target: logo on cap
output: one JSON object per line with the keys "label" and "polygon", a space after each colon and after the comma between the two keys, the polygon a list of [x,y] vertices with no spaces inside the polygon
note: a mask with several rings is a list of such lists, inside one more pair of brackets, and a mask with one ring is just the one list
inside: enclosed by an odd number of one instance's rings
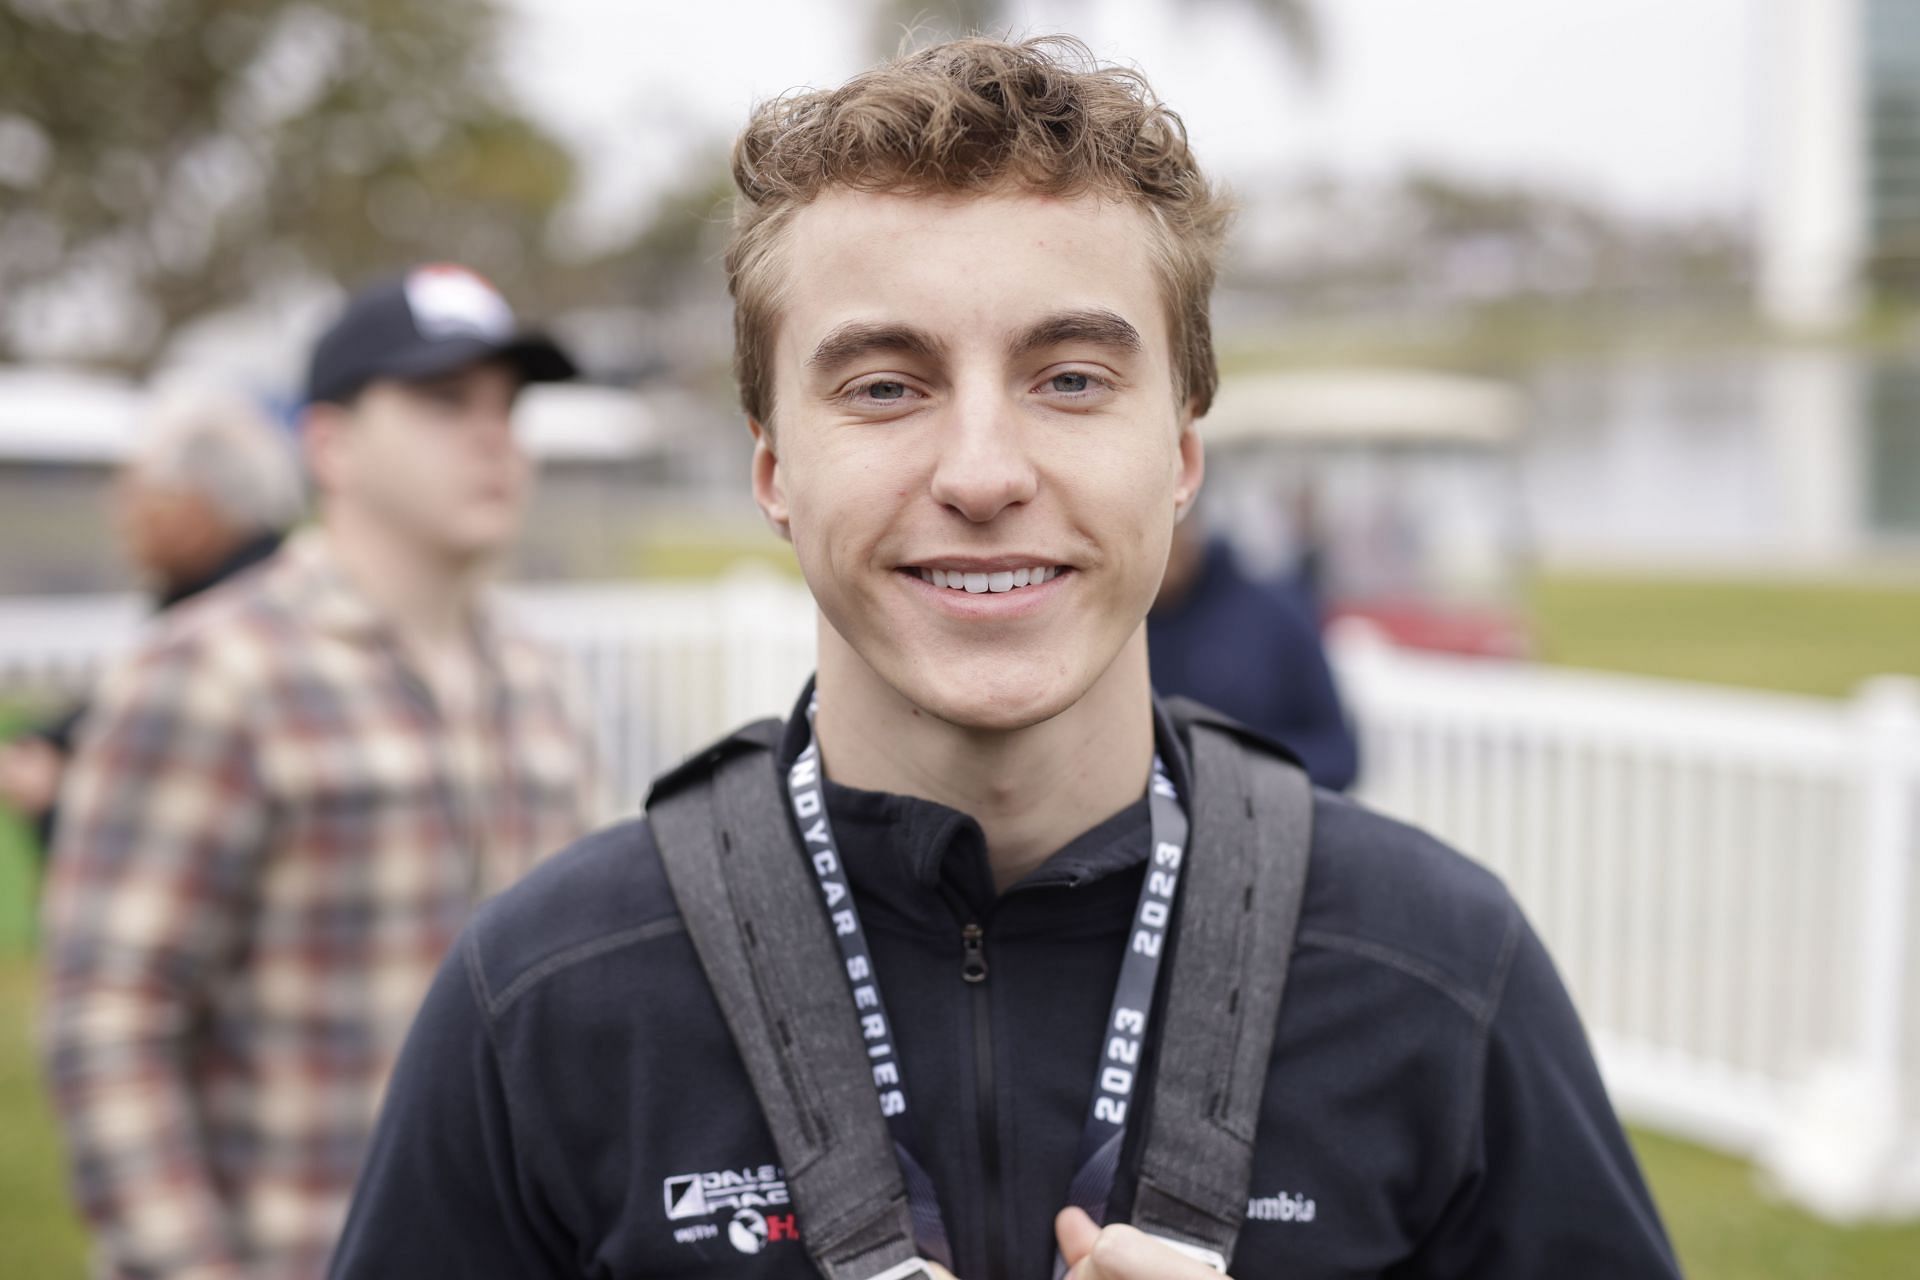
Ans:
{"label": "logo on cap", "polygon": [[465,267],[449,264],[436,264],[415,269],[405,278],[405,295],[416,327],[423,337],[436,341],[469,333],[494,342],[506,342],[513,334],[514,318],[507,301],[483,278]]}

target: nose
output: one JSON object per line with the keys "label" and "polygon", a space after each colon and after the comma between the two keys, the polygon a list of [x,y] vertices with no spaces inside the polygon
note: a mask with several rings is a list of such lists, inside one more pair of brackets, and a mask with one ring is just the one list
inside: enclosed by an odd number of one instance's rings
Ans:
{"label": "nose", "polygon": [[510,402],[498,404],[488,402],[477,409],[474,437],[483,451],[490,454],[516,451],[518,444],[513,417],[514,407]]}
{"label": "nose", "polygon": [[976,524],[990,521],[1008,508],[1030,501],[1037,491],[1038,477],[1018,415],[995,388],[984,387],[955,396],[951,420],[940,434],[939,452],[930,486],[932,498]]}

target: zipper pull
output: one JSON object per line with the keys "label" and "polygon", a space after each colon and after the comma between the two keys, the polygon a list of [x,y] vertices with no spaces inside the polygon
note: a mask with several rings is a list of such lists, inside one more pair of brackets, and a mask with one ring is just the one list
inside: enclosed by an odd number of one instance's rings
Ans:
{"label": "zipper pull", "polygon": [[972,983],[982,983],[989,975],[984,949],[984,931],[978,923],[967,923],[962,930],[963,954],[962,976],[965,982]]}

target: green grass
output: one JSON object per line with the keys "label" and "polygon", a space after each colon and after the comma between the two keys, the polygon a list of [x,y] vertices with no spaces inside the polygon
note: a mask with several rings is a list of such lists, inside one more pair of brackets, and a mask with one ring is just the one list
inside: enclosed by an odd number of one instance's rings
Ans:
{"label": "green grass", "polygon": [[1848,696],[1863,679],[1882,673],[1920,674],[1920,585],[1649,580],[1620,577],[1551,575],[1536,580],[1527,598],[1536,628],[1538,656],[1551,663],[1834,697]]}
{"label": "green grass", "polygon": [[1751,1169],[1744,1162],[1638,1130],[1631,1137],[1689,1280],[1896,1280],[1912,1275],[1920,1250],[1920,1223],[1844,1228],[1824,1224],[1792,1208],[1770,1202],[1758,1192]]}
{"label": "green grass", "polygon": [[84,1275],[85,1237],[71,1207],[59,1142],[33,1048],[34,969],[29,960],[15,956],[0,961],[0,1276],[55,1280]]}
{"label": "green grass", "polygon": [[786,576],[799,577],[799,568],[791,547],[760,527],[734,522],[703,529],[659,531],[629,547],[627,562],[633,575],[645,579],[683,581],[715,578],[748,565],[757,565]]}
{"label": "green grass", "polygon": [[[18,954],[32,947],[35,926],[34,909],[39,873],[39,860],[36,841],[26,823],[5,808],[0,808],[0,958]],[[0,742],[4,742],[36,719],[33,710],[18,704],[0,701]],[[0,1269],[0,1275],[12,1274]]]}

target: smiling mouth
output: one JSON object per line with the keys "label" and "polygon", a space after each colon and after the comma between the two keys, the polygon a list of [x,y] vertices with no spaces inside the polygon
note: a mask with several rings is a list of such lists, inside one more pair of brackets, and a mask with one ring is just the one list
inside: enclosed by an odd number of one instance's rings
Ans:
{"label": "smiling mouth", "polygon": [[918,567],[910,567],[902,570],[936,587],[973,594],[1002,594],[1045,583],[1068,571],[1064,566],[1036,566],[1028,568],[987,572],[978,572]]}

